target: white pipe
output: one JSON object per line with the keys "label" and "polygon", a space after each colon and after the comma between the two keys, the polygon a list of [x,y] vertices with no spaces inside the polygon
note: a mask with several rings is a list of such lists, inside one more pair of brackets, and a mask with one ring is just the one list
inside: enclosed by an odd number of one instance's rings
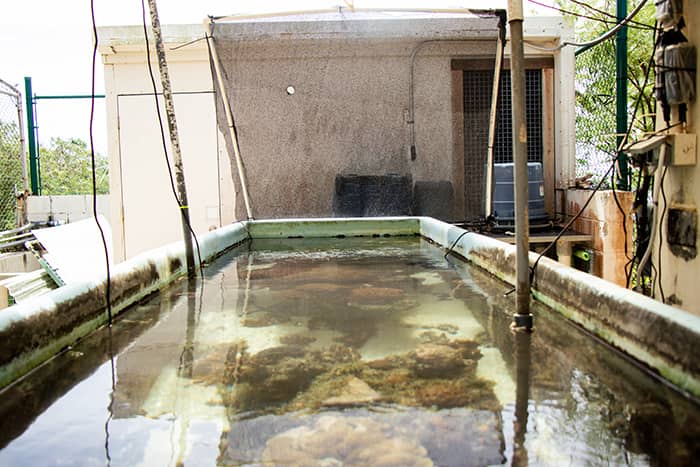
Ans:
{"label": "white pipe", "polygon": [[[473,38],[457,39],[446,38],[442,39],[432,39],[423,41],[417,44],[412,51],[409,59],[410,63],[409,84],[409,92],[408,115],[407,123],[410,129],[410,150],[411,160],[415,160],[417,156],[415,125],[415,60],[417,55],[425,46],[438,43],[470,43],[485,40],[482,38]],[[489,38],[488,41],[493,40]]]}
{"label": "white pipe", "polygon": [[493,171],[494,147],[497,106],[499,94],[499,88],[502,64],[505,46],[505,39],[504,35],[499,35],[497,46],[497,50],[492,91],[492,97],[490,115],[488,142],[488,148],[486,166],[485,197],[484,216],[486,220],[492,213],[492,200],[493,192],[492,188],[493,180]]}
{"label": "white pipe", "polygon": [[[661,145],[659,158],[655,176],[654,177],[653,200],[654,209],[652,215],[652,224],[649,241],[647,248],[637,268],[637,278],[636,291],[642,291],[643,287],[642,275],[647,262],[651,256],[657,228],[658,210],[658,202],[661,185],[661,178],[660,174],[661,170],[665,165],[667,146],[666,142]],[[659,230],[662,226],[658,226]]]}
{"label": "white pipe", "polygon": [[481,10],[477,9],[461,8],[362,8],[351,8],[338,7],[331,8],[285,11],[249,14],[230,15],[208,18],[207,21],[229,21],[255,19],[274,17],[321,14],[330,13],[343,13],[343,11],[349,11],[353,13],[370,13],[374,12],[381,13],[433,13],[456,14],[471,14],[492,12],[492,9],[485,9]]}
{"label": "white pipe", "polygon": [[231,139],[239,177],[247,215],[248,219],[253,219],[253,214],[250,202],[244,165],[241,157],[231,109],[222,73],[218,54],[214,43],[212,34],[213,30],[213,20],[207,20],[206,24],[206,37],[209,44],[211,52],[218,84],[222,99],[226,116],[229,133]]}

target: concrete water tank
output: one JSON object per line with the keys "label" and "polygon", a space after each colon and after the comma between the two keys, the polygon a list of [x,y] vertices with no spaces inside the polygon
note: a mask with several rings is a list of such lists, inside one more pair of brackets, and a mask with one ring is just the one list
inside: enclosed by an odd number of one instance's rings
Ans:
{"label": "concrete water tank", "polygon": [[[494,167],[493,215],[498,225],[515,225],[514,181],[514,163],[496,163]],[[528,207],[530,224],[534,221],[546,221],[548,216],[545,210],[543,168],[541,162],[528,162]]]}

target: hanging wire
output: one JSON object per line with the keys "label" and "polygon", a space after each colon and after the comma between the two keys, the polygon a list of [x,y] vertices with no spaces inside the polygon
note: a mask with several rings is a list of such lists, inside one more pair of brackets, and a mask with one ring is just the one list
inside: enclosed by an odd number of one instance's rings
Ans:
{"label": "hanging wire", "polygon": [[[578,0],[568,0],[573,3],[589,10],[595,12],[613,19],[616,25],[618,19],[616,15],[595,7],[594,6]],[[652,30],[656,29],[652,26],[643,22],[635,21],[630,19],[629,27],[634,27],[630,25],[633,25],[637,26],[637,29],[644,29]]]}
{"label": "hanging wire", "polygon": [[[596,193],[601,187],[609,175],[613,172],[614,168],[622,154],[622,149],[626,144],[633,127],[641,101],[643,93],[640,92],[635,101],[632,116],[625,135],[620,142],[615,156],[611,164],[591,193],[587,200],[577,213],[573,216],[561,230],[552,242],[551,241],[538,256],[534,264],[530,269],[530,281],[531,287],[534,285],[535,273],[540,260],[556,243],[582,214],[591,202]],[[654,58],[652,53],[642,89],[645,89],[649,76],[649,71],[652,67]]]}
{"label": "hanging wire", "polygon": [[[145,1],[141,0],[142,14],[142,22],[146,49],[147,65],[150,79],[152,86],[158,123],[161,137],[161,141],[172,192],[178,207],[182,208],[183,205],[178,197],[171,166],[167,150],[167,145],[160,107],[158,100],[158,93],[151,61],[150,50],[150,42],[148,36],[147,24],[146,19]],[[200,275],[204,280],[204,274],[200,246],[196,235],[188,219],[186,222],[187,227],[195,242],[198,256]]]}
{"label": "hanging wire", "polygon": [[95,107],[95,84],[96,80],[95,75],[98,44],[98,39],[94,7],[94,0],[91,0],[90,4],[93,38],[92,64],[91,75],[91,105],[89,123],[89,132],[92,178],[92,203],[93,217],[99,230],[104,251],[106,274],[106,285],[105,294],[106,306],[108,317],[108,326],[112,326],[111,289],[111,274],[108,248],[105,233],[98,217],[97,204],[96,171],[96,166],[93,131]]}
{"label": "hanging wire", "polygon": [[[576,12],[552,5],[545,4],[536,0],[526,0],[530,3],[538,5],[559,12],[563,14],[581,19],[586,19],[609,25],[614,25],[618,24],[616,16],[588,5],[571,0],[574,3],[613,19],[609,20]],[[649,25],[636,21],[630,20],[628,27],[634,29],[639,29],[648,30],[653,29]]]}
{"label": "hanging wire", "polygon": [[622,28],[629,25],[627,24],[638,14],[642,7],[646,4],[648,0],[641,0],[639,4],[635,8],[627,17],[622,20],[614,27],[597,38],[586,42],[581,43],[566,41],[555,47],[546,47],[535,44],[530,41],[523,41],[534,49],[551,52],[555,52],[560,50],[567,46],[572,46],[586,48],[596,45],[610,38]]}

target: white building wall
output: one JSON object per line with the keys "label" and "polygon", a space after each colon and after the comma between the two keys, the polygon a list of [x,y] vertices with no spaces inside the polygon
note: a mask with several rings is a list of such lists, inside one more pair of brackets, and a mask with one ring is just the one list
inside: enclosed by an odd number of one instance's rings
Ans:
{"label": "white building wall", "polygon": [[[232,95],[242,147],[253,189],[253,208],[264,217],[296,205],[300,214],[329,215],[333,176],[344,168],[332,166],[324,145],[339,140],[327,138],[343,131],[343,118],[319,118],[310,107],[295,109],[310,90],[304,86],[324,86],[324,91],[332,92],[334,83],[324,82],[324,77],[310,72],[331,58],[320,56],[306,60],[286,60],[282,55],[304,54],[304,47],[319,49],[309,41],[301,41],[285,52],[279,40],[269,38],[238,46],[233,52],[241,68],[229,79],[238,81],[237,92]],[[111,213],[116,261],[129,258],[143,251],[181,238],[180,216],[167,175],[150,80],[148,76],[141,27],[102,28],[99,32],[105,70],[110,162]],[[173,51],[171,47],[203,37],[202,26],[178,26],[165,28],[169,64],[189,195],[190,216],[196,233],[236,220],[234,175],[222,135],[216,127],[216,111],[206,43],[201,41]],[[344,99],[355,117],[376,118],[368,98],[396,100],[396,114],[384,115],[390,123],[384,128],[349,127],[358,134],[348,136],[351,147],[356,149],[355,141],[372,141],[376,144],[354,155],[359,166],[371,166],[373,157],[387,158],[379,164],[388,171],[393,160],[399,173],[408,160],[409,133],[406,121],[409,64],[408,57],[418,40],[394,38],[364,49],[348,48],[336,59],[339,68],[336,82],[342,82],[354,63],[362,63],[351,89],[337,89],[337,96],[328,95],[325,106],[338,106],[338,99]],[[453,86],[450,59],[472,55],[493,57],[493,44],[475,42],[468,51],[465,44],[438,44],[424,48],[416,60],[416,140],[419,156],[410,170],[414,180],[449,180],[455,177],[454,135]],[[573,120],[573,55],[565,51],[552,54],[527,47],[528,56],[555,56],[554,98],[554,150],[558,189],[568,187],[573,177],[574,139]],[[560,18],[528,18],[525,23],[526,38],[545,46],[555,45],[559,36],[571,32]],[[304,143],[299,140],[312,122],[320,128],[318,133]],[[295,85],[299,93],[290,99],[284,92],[287,85]],[[261,119],[262,109],[273,109],[274,119]],[[294,76],[308,76],[306,83],[288,79]],[[314,156],[303,165],[293,158]],[[321,190],[327,197],[314,203],[319,197],[312,190]],[[154,73],[159,84],[157,64],[153,57]],[[238,216],[244,213],[239,196]],[[333,78],[332,69],[325,74],[325,79]],[[381,51],[372,58],[372,49]],[[337,42],[329,50],[343,45]]]}

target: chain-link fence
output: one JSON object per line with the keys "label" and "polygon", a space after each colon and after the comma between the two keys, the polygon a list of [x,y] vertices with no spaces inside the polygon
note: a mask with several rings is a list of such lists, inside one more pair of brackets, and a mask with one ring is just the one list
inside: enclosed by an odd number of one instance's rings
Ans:
{"label": "chain-link fence", "polygon": [[[618,137],[617,131],[616,58],[617,38],[612,38],[587,49],[580,50],[576,56],[576,177],[592,174],[591,181],[596,184],[609,169],[616,156]],[[627,63],[627,99],[625,103],[628,122],[632,124],[630,140],[634,141],[653,131],[655,104],[653,94],[654,78],[650,64],[655,39],[654,18],[654,2],[648,2],[627,27],[626,59]],[[584,42],[598,37],[611,28],[609,21],[614,17],[612,4],[602,1],[592,2],[560,1],[556,2],[566,9],[586,14],[588,19],[579,18],[577,39]],[[612,176],[603,183],[604,188],[610,188]]]}
{"label": "chain-link fence", "polygon": [[589,174],[594,184],[599,182],[611,165],[616,153],[616,100],[615,51],[611,42],[606,42],[577,55],[576,63],[576,177],[583,177]]}
{"label": "chain-link fence", "polygon": [[0,231],[7,230],[20,226],[24,223],[23,212],[24,191],[26,186],[26,175],[25,154],[22,133],[22,101],[20,92],[14,87],[0,79]]}

